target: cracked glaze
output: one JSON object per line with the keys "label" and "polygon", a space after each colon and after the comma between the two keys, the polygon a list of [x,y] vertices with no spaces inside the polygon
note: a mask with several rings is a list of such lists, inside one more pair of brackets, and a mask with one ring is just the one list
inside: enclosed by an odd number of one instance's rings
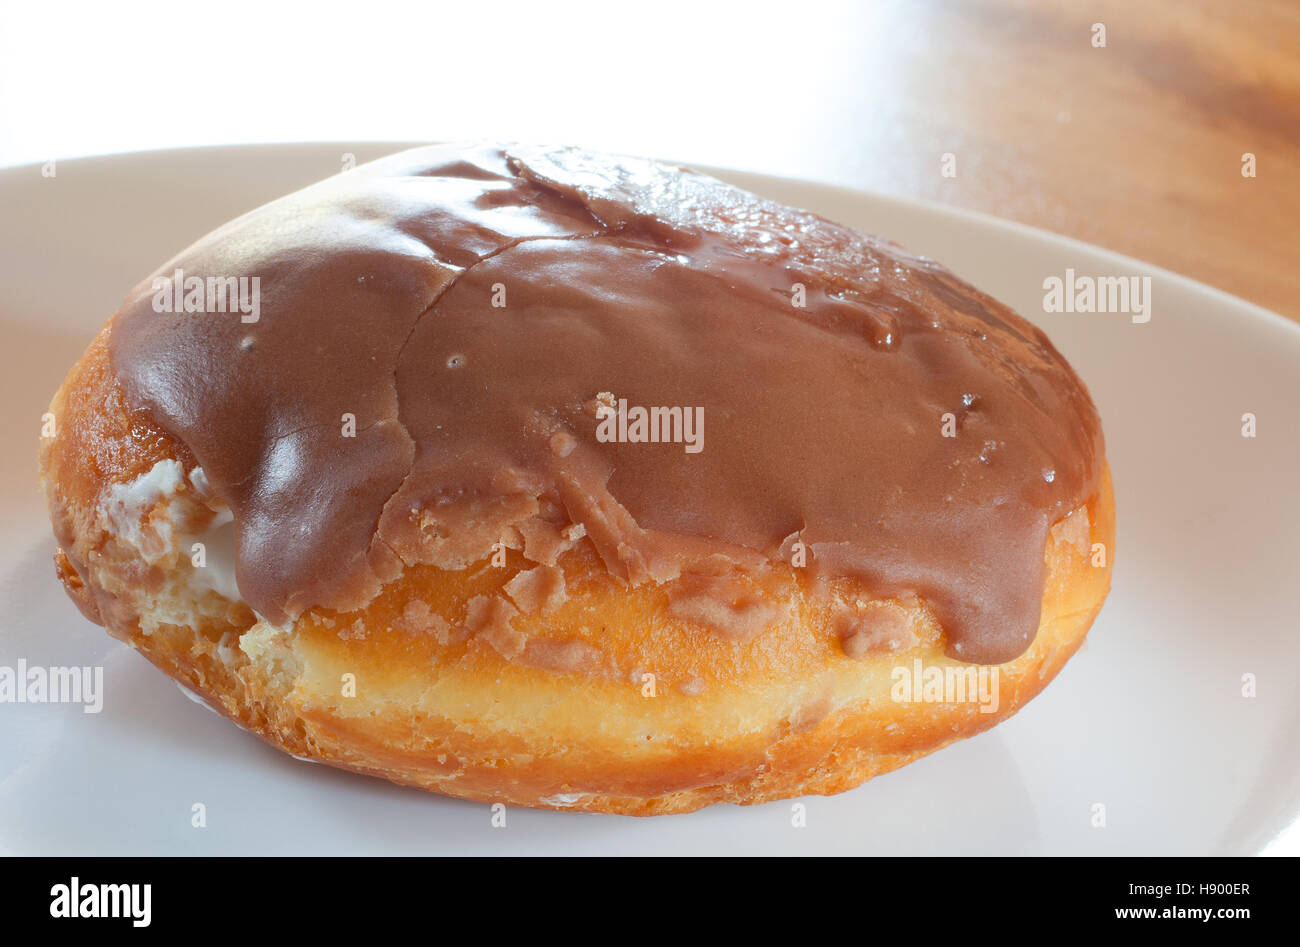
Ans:
{"label": "cracked glaze", "polygon": [[[939,267],[888,244],[678,168],[569,150],[447,146],[411,150],[337,176],[233,220],[159,268],[158,275],[261,277],[261,319],[250,326],[229,313],[158,314],[147,279],[128,298],[113,325],[110,352],[128,397],[189,448],[236,519],[240,593],[261,615],[278,624],[314,606],[355,609],[414,562],[457,570],[484,558],[499,540],[548,565],[583,533],[619,582],[690,589],[764,577],[802,540],[814,578],[861,580],[875,595],[923,595],[945,628],[950,654],[973,662],[1005,661],[1026,650],[1037,627],[1047,529],[1094,494],[1101,472],[1101,429],[1085,388],[1040,331]],[[604,391],[633,405],[701,406],[706,420],[705,450],[690,455],[677,444],[597,443],[593,402]],[[958,437],[939,436],[944,412],[957,416]],[[356,437],[340,437],[343,414],[356,417]],[[806,307],[791,304],[795,283],[806,287]]]}

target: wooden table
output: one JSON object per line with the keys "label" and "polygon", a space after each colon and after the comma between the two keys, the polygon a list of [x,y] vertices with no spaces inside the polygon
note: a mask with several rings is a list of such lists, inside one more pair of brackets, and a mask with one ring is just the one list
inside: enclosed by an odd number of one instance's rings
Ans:
{"label": "wooden table", "polygon": [[[895,126],[889,133],[848,139],[861,152],[850,176],[862,187],[912,195],[984,211],[1099,244],[1197,279],[1300,321],[1300,4],[1293,0],[1238,2],[1091,0],[1084,4],[1017,0],[932,1],[896,7],[879,26],[896,31],[888,65],[891,89],[903,92],[889,107]],[[956,177],[942,176],[942,154],[954,156]],[[1105,24],[1105,48],[1093,46],[1094,22]],[[1255,178],[1242,176],[1245,153],[1255,155]]]}
{"label": "wooden table", "polygon": [[[497,0],[492,4],[417,4],[372,0],[361,16],[311,16],[307,42],[301,12],[291,5],[221,8],[168,8],[171,35],[204,37],[205,49],[239,49],[237,60],[171,81],[153,57],[121,55],[158,26],[146,12],[103,8],[77,32],[50,5],[20,5],[14,28],[0,33],[0,101],[0,164],[118,151],[258,141],[430,141],[470,138],[557,142],[819,180],[952,203],[1080,238],[1183,273],[1300,320],[1300,0],[748,0],[744,4],[683,0],[622,4],[599,0]],[[1244,153],[1256,155],[1256,178],[1241,176]],[[1094,22],[1105,25],[1105,47],[1094,46]],[[952,154],[956,175],[943,176],[943,155]]]}

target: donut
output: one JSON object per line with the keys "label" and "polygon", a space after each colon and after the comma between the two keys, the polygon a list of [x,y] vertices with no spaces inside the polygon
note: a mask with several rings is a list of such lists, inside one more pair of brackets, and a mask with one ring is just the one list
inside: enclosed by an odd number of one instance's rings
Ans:
{"label": "donut", "polygon": [[39,471],[57,543],[55,571],[80,610],[229,719],[291,755],[453,797],[538,808],[646,815],[842,792],[1007,718],[1039,692],[1080,646],[1109,589],[1116,515],[1100,420],[1084,384],[1042,331],[938,264],[890,243],[677,166],[568,148],[474,143],[418,148],[349,170],[245,214],[195,242],[134,288],[55,393]]}

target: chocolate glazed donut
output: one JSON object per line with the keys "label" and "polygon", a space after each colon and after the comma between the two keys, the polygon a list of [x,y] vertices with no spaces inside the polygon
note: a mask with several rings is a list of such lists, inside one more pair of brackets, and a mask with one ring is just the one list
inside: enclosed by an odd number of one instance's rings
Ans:
{"label": "chocolate glazed donut", "polygon": [[1008,716],[1046,684],[1082,640],[1109,587],[1114,508],[1098,416],[1083,384],[1041,331],[937,265],[890,244],[677,167],[568,149],[448,146],[411,150],[339,175],[237,218],[175,257],[133,291],[54,398],[59,435],[42,446],[42,476],[59,542],[58,571],[85,611],[235,721],[294,754],[457,796],[527,805],[644,814],[843,790]]}

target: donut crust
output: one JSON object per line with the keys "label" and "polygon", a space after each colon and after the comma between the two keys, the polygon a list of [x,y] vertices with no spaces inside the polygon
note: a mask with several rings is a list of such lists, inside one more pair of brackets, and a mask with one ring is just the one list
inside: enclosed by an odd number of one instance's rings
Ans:
{"label": "donut crust", "polygon": [[[453,572],[415,565],[355,613],[308,611],[286,628],[272,628],[244,605],[210,590],[194,594],[182,580],[191,567],[187,548],[146,559],[105,524],[101,501],[109,485],[129,483],[165,460],[193,470],[194,458],[149,417],[126,404],[107,357],[111,320],[67,378],[52,402],[58,433],[42,443],[40,474],[58,540],[56,571],[79,608],[229,719],[289,754],[454,797],[520,806],[637,815],[689,812],[719,802],[751,804],[803,795],[839,793],[1006,719],[1039,692],[1078,649],[1109,590],[1115,528],[1113,492],[1108,468],[1094,497],[1054,527],[1046,547],[1041,625],[1030,649],[999,667],[997,710],[983,713],[977,701],[901,702],[890,697],[897,667],[972,667],[945,656],[944,633],[922,600],[876,600],[862,587],[837,589],[864,609],[888,608],[904,640],[851,657],[832,613],[797,580],[780,586],[789,615],[750,642],[731,641],[671,616],[661,590],[616,584],[585,540],[558,560],[568,590],[566,600],[551,612],[520,614],[513,623],[521,638],[503,649],[490,628],[464,633],[466,602],[498,591],[533,566],[515,552]],[[201,511],[198,495],[181,498]]]}

